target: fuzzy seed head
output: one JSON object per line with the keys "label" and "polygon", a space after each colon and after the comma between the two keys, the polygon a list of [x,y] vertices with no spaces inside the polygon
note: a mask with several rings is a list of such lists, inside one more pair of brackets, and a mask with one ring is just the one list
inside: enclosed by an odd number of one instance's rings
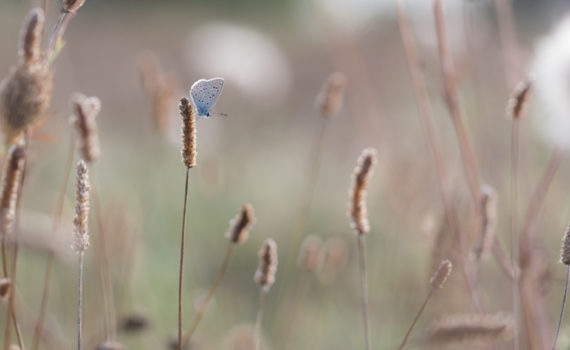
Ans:
{"label": "fuzzy seed head", "polygon": [[342,106],[346,81],[345,75],[339,72],[335,72],[328,77],[316,99],[316,106],[322,116],[328,118],[332,117],[337,114]]}
{"label": "fuzzy seed head", "polygon": [[45,18],[43,10],[40,8],[35,8],[30,11],[22,32],[19,53],[20,59],[23,64],[30,65],[37,64],[42,57],[42,52],[41,48],[43,31],[45,22]]}
{"label": "fuzzy seed head", "polygon": [[16,210],[21,182],[24,168],[25,158],[25,150],[23,146],[19,145],[12,145],[9,150],[5,162],[2,179],[2,187],[0,201],[0,235],[4,235],[8,236],[12,234],[16,215]]}
{"label": "fuzzy seed head", "polygon": [[71,97],[71,105],[73,113],[71,120],[72,124],[75,126],[78,142],[78,147],[82,158],[87,162],[92,162],[98,159],[100,155],[100,147],[97,122],[96,123],[96,118],[101,108],[100,100],[96,97],[88,97],[82,94],[76,93]]}
{"label": "fuzzy seed head", "polygon": [[359,234],[367,234],[370,230],[367,211],[366,199],[368,182],[373,173],[374,168],[376,164],[376,150],[372,148],[368,148],[362,151],[352,177],[352,185],[349,192],[349,209],[348,214],[351,221],[351,227]]}
{"label": "fuzzy seed head", "polygon": [[323,240],[319,237],[315,235],[308,235],[302,242],[297,263],[300,269],[311,272],[315,273],[319,272],[322,266],[324,256],[323,247]]}
{"label": "fuzzy seed head", "polygon": [[433,289],[441,289],[444,285],[452,270],[452,264],[450,260],[446,260],[442,261],[439,267],[435,273],[430,280],[430,283]]}
{"label": "fuzzy seed head", "polygon": [[75,14],[80,7],[84,4],[85,0],[64,0],[63,2],[61,11],[64,13],[70,13]]}
{"label": "fuzzy seed head", "polygon": [[96,348],[96,350],[125,350],[125,347],[119,343],[115,342],[108,341],[104,341],[104,342],[98,344]]}
{"label": "fuzzy seed head", "polygon": [[496,314],[473,314],[447,315],[433,325],[429,332],[429,343],[440,346],[451,345],[461,346],[463,348],[467,346],[483,345],[511,339],[513,335],[514,323],[512,316],[502,313]]}
{"label": "fuzzy seed head", "polygon": [[262,247],[258,254],[259,256],[259,263],[257,271],[255,273],[254,278],[255,282],[262,286],[264,291],[268,291],[275,281],[275,276],[277,269],[278,261],[277,246],[276,242],[272,239],[266,239],[264,242]]}
{"label": "fuzzy seed head", "polygon": [[566,265],[570,267],[570,224],[569,224],[566,230],[562,240],[561,257],[561,262]]}
{"label": "fuzzy seed head", "polygon": [[82,160],[80,160],[77,165],[76,183],[75,198],[76,202],[74,220],[72,249],[78,253],[83,254],[89,246],[88,222],[89,206],[90,183],[88,173],[88,169],[86,163]]}
{"label": "fuzzy seed head", "polygon": [[254,211],[252,206],[248,204],[243,204],[240,211],[236,217],[230,221],[230,228],[226,235],[226,237],[236,244],[243,243],[248,238],[249,232],[252,226],[255,222]]}
{"label": "fuzzy seed head", "polygon": [[12,283],[10,279],[6,278],[0,278],[0,301],[5,301],[9,298],[12,288]]}
{"label": "fuzzy seed head", "polygon": [[126,333],[137,333],[142,332],[148,329],[150,323],[149,319],[145,315],[138,313],[134,313],[128,315],[121,320],[119,328],[122,331]]}
{"label": "fuzzy seed head", "polygon": [[11,344],[8,348],[8,350],[20,350],[20,347],[19,346],[15,344]]}
{"label": "fuzzy seed head", "polygon": [[196,164],[196,124],[194,108],[187,98],[182,98],[179,105],[180,113],[182,120],[182,148],[181,152],[183,164],[188,168],[193,168]]}
{"label": "fuzzy seed head", "polygon": [[516,87],[508,101],[506,112],[507,117],[514,119],[519,119],[523,117],[527,110],[530,99],[532,96],[532,81],[528,78],[518,83]]}
{"label": "fuzzy seed head", "polygon": [[477,259],[482,258],[486,258],[489,256],[496,238],[497,216],[497,195],[495,190],[489,185],[483,185],[481,192],[481,221],[481,234],[479,238],[479,242],[475,249],[475,255]]}

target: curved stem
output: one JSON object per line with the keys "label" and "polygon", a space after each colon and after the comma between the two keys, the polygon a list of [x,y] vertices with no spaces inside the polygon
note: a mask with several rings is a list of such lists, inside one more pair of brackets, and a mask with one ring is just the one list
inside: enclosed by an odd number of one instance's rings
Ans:
{"label": "curved stem", "polygon": [[190,327],[184,338],[183,343],[183,348],[185,348],[189,343],[193,334],[198,326],[206,311],[208,306],[212,299],[214,294],[221,282],[229,264],[228,264],[235,244],[232,242],[230,242],[222,263],[220,270],[213,285],[209,291],[206,297],[202,303],[195,317],[192,322]]}
{"label": "curved stem", "polygon": [[259,301],[255,327],[255,350],[260,350],[261,338],[261,327],[263,315],[263,309],[265,301],[265,296],[266,292],[264,288],[262,287],[260,291]]}
{"label": "curved stem", "polygon": [[361,296],[362,314],[364,326],[365,339],[366,345],[366,350],[370,350],[371,346],[369,330],[368,300],[368,283],[367,279],[366,258],[365,242],[365,238],[364,234],[358,234],[358,240],[359,262],[360,269],[361,287]]}
{"label": "curved stem", "polygon": [[190,167],[187,167],[186,170],[183,211],[182,224],[181,232],[180,255],[179,269],[178,290],[178,342],[177,344],[178,350],[182,350],[182,297],[184,257],[185,236],[186,224],[186,218],[188,195],[189,175]]}
{"label": "curved stem", "polygon": [[405,345],[415,325],[419,319],[425,308],[429,300],[430,300],[436,289],[432,287],[429,292],[418,312],[403,339],[401,344],[398,348],[398,350],[402,350]]}
{"label": "curved stem", "polygon": [[568,283],[570,275],[570,266],[568,266],[567,269],[566,279],[562,303],[559,320],[554,340],[552,349],[555,350],[559,333],[563,319],[565,306],[568,287]]}

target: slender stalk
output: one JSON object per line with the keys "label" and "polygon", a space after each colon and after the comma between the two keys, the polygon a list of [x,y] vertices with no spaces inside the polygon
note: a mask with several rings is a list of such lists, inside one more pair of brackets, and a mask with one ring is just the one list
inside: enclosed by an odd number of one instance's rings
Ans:
{"label": "slender stalk", "polygon": [[79,252],[79,267],[78,290],[78,350],[81,350],[82,344],[82,319],[83,297],[83,252]]}
{"label": "slender stalk", "polygon": [[186,215],[187,209],[189,177],[190,167],[186,167],[186,172],[185,181],[184,200],[182,222],[181,234],[180,253],[179,274],[178,283],[178,342],[177,344],[178,350],[182,350],[182,311],[183,313],[182,300],[183,275],[184,259],[185,233],[186,229]]}
{"label": "slender stalk", "polygon": [[368,298],[368,285],[366,263],[365,234],[358,234],[358,241],[359,263],[360,268],[361,288],[361,299],[362,313],[366,346],[366,350],[371,350],[371,344],[369,331]]}
{"label": "slender stalk", "polygon": [[518,196],[518,169],[519,147],[519,118],[513,118],[512,122],[511,137],[510,186],[510,227],[511,231],[510,233],[511,267],[513,272],[512,287],[512,303],[514,323],[514,349],[517,350],[520,348],[519,339],[519,298],[519,276],[515,272],[518,266],[518,256],[517,252],[518,242],[517,228]]}
{"label": "slender stalk", "polygon": [[432,287],[429,292],[423,303],[406,333],[398,349],[399,350],[403,349],[415,325],[419,319],[429,301],[434,293],[436,289]]}
{"label": "slender stalk", "polygon": [[570,266],[568,266],[567,269],[566,279],[561,308],[560,315],[556,332],[553,344],[552,350],[555,350],[556,348],[557,341],[559,334],[564,315],[565,306],[568,287],[568,285],[570,274]]}
{"label": "slender stalk", "polygon": [[222,263],[221,267],[215,281],[213,285],[209,291],[205,299],[202,303],[196,315],[193,320],[189,329],[184,338],[183,343],[183,349],[190,342],[191,338],[202,319],[209,304],[213,298],[214,294],[221,282],[229,264],[229,261],[235,244],[232,242],[230,242]]}
{"label": "slender stalk", "polygon": [[61,12],[49,38],[46,52],[45,56],[47,60],[54,51],[58,40],[63,34],[64,29],[66,25],[64,23],[66,24],[69,13]]}
{"label": "slender stalk", "polygon": [[256,319],[255,330],[255,350],[260,350],[261,338],[261,327],[263,315],[263,311],[265,300],[266,290],[263,288],[261,288],[260,293],[259,299],[258,308]]}
{"label": "slender stalk", "polygon": [[[53,243],[49,250],[45,268],[45,274],[39,314],[33,337],[31,350],[37,350],[42,334],[51,286],[51,282],[54,262],[55,258]],[[53,239],[59,230],[61,223],[61,218],[65,201],[65,194],[69,183],[73,162],[73,156],[75,147],[73,137],[71,138],[64,173],[64,181],[62,185],[52,225],[52,230],[50,235]]]}

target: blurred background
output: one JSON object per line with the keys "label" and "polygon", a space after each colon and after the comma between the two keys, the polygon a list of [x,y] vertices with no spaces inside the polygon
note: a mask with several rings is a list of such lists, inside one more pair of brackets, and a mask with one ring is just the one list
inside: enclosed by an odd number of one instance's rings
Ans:
{"label": "blurred background", "polygon": [[[255,320],[259,287],[252,281],[262,241],[270,236],[279,243],[280,269],[267,301],[263,329],[266,349],[363,349],[356,244],[346,214],[350,177],[362,148],[376,147],[379,161],[367,197],[372,230],[367,239],[372,337],[375,350],[397,346],[429,289],[429,279],[440,260],[436,238],[444,220],[433,158],[423,132],[398,29],[394,0],[234,1],[119,1],[87,0],[70,24],[65,36],[66,44],[55,63],[55,87],[48,120],[32,143],[23,202],[22,231],[31,238],[19,261],[19,306],[24,334],[32,334],[41,295],[46,248],[71,136],[69,98],[75,91],[101,98],[99,122],[102,155],[92,176],[101,193],[119,319],[135,314],[144,316],[149,326],[140,332],[122,331],[118,340],[131,349],[166,349],[176,330],[176,305],[179,241],[185,168],[180,160],[178,101],[198,78],[225,77],[224,91],[213,111],[229,115],[198,120],[198,161],[190,176],[184,318],[188,324],[217,273],[228,242],[224,235],[243,202],[253,205],[257,219],[248,241],[235,249],[227,275],[194,338],[193,349],[239,349],[237,340]],[[461,104],[484,182],[496,189],[498,201],[497,240],[509,251],[509,162],[511,122],[504,111],[515,83],[527,76],[537,45],[570,10],[567,0],[516,0],[511,3],[517,43],[517,66],[505,66],[497,8],[491,0],[444,0],[446,22],[457,73]],[[295,268],[299,245],[291,238],[305,197],[304,182],[312,167],[310,155],[320,123],[314,101],[328,75],[338,70],[346,76],[346,98],[342,110],[327,124],[314,195],[302,234],[336,239],[343,257],[328,277]],[[436,133],[443,148],[451,187],[459,207],[470,205],[455,134],[445,104],[431,2],[408,0],[404,2],[413,27],[436,124]],[[570,170],[564,162],[546,197],[537,226],[546,257],[544,296],[553,334],[563,285],[564,269],[558,265],[560,238],[570,217],[567,180]],[[75,260],[69,247],[70,229],[60,231],[44,348],[72,348],[75,337]],[[537,126],[545,112],[532,100],[529,114],[522,120],[519,198],[520,226],[530,198],[555,147]],[[0,76],[5,77],[17,60],[18,35],[27,12],[40,1],[3,0],[0,4]],[[473,311],[458,270],[451,275],[449,286],[437,293],[417,326],[414,341],[417,346],[431,321],[444,314]],[[89,349],[103,339],[103,319],[96,250],[88,251],[85,293],[85,340]],[[488,312],[511,311],[510,281],[492,258],[480,263],[479,283]],[[160,65],[170,89],[162,123],[157,128],[152,100],[142,84],[141,71],[149,60]],[[47,32],[58,18],[59,2],[48,0]],[[64,220],[71,226],[73,190],[69,185]],[[560,343],[570,347],[564,326]],[[295,269],[284,278],[287,267]]]}

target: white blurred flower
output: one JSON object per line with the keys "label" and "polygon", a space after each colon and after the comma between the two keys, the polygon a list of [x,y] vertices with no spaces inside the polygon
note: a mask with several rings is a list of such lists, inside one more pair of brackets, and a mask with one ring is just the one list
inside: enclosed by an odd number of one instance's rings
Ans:
{"label": "white blurred flower", "polygon": [[565,149],[570,149],[570,17],[566,16],[557,26],[552,33],[541,41],[536,50],[536,56],[532,66],[533,79],[536,88],[536,92],[546,117],[538,120],[539,126],[548,140]]}
{"label": "white blurred flower", "polygon": [[201,27],[189,37],[187,45],[187,58],[192,67],[205,77],[219,76],[224,77],[227,83],[237,85],[256,106],[269,107],[284,100],[290,90],[292,77],[290,65],[282,51],[273,41],[258,31],[245,27],[221,23],[211,23]]}

